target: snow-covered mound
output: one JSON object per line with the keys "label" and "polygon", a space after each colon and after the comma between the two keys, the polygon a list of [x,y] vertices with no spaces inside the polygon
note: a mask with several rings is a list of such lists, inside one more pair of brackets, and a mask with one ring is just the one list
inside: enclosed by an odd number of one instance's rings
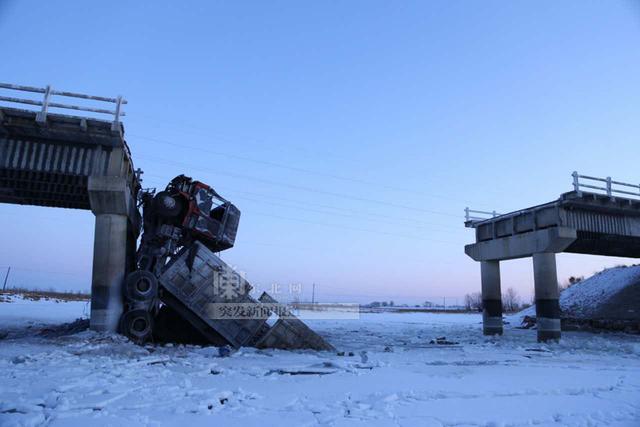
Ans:
{"label": "snow-covered mound", "polygon": [[[633,320],[640,320],[640,265],[629,267],[617,267],[604,270],[587,279],[580,282],[561,292],[559,300],[563,318],[586,319]],[[535,317],[535,304],[519,313],[520,317],[528,316]]]}

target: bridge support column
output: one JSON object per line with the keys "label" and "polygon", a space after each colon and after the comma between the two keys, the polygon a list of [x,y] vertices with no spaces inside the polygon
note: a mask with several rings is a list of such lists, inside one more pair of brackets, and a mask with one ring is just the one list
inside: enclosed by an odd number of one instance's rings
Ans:
{"label": "bridge support column", "polygon": [[[127,269],[134,267],[131,260],[135,246],[135,238],[137,234],[133,232],[131,222],[135,212],[135,201],[130,190],[126,179],[120,176],[107,175],[103,176],[90,176],[88,182],[89,196],[92,210],[96,217],[92,281],[91,312],[90,326],[92,330],[108,332],[117,332],[121,315],[123,311],[123,286]],[[117,169],[114,173],[120,173]]]}
{"label": "bridge support column", "polygon": [[481,280],[482,292],[483,314],[483,331],[484,335],[502,335],[503,331],[500,273],[499,261],[481,261]]}
{"label": "bridge support column", "polygon": [[533,254],[533,263],[535,288],[537,335],[539,343],[551,340],[559,340],[561,335],[560,322],[559,292],[558,288],[557,271],[555,253],[547,252]]}
{"label": "bridge support column", "polygon": [[126,215],[110,214],[96,214],[91,297],[91,311],[90,326],[92,330],[108,332],[116,332],[123,309],[122,292],[122,283],[124,282],[127,251],[127,241],[128,219]]}

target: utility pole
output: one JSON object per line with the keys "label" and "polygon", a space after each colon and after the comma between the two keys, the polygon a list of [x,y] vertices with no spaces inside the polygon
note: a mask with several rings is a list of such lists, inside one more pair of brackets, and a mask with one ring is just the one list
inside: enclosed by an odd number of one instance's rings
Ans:
{"label": "utility pole", "polygon": [[3,288],[3,293],[6,289],[6,286],[10,271],[11,267],[9,266],[7,269],[7,271],[4,279]]}
{"label": "utility pole", "polygon": [[313,282],[312,289],[312,305],[315,304],[315,288],[316,284],[314,283]]}

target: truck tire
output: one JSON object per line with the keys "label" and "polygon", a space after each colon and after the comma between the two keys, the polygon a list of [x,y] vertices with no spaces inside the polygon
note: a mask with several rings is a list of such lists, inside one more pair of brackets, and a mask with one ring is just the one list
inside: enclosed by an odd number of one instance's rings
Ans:
{"label": "truck tire", "polygon": [[121,329],[123,334],[124,334],[136,343],[141,344],[147,342],[152,337],[153,327],[153,322],[150,312],[144,309],[135,309],[129,311],[122,316]]}
{"label": "truck tire", "polygon": [[129,273],[126,278],[124,290],[125,290],[125,298],[131,301],[142,302],[149,302],[157,296],[157,292],[158,286],[156,277],[151,272],[142,270],[136,270],[136,271]]}
{"label": "truck tire", "polygon": [[173,197],[169,192],[165,191],[161,191],[154,197],[153,204],[153,208],[156,214],[161,217],[168,218],[175,218],[179,216],[182,212],[184,207],[184,203],[180,197]]}

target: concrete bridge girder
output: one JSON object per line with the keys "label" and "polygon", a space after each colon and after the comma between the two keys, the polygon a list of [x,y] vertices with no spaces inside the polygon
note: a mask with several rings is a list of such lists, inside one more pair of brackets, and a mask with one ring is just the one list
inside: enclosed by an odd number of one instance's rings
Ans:
{"label": "concrete bridge girder", "polygon": [[553,227],[529,232],[470,244],[465,246],[465,253],[470,257],[476,261],[496,261],[530,257],[537,253],[557,253],[562,252],[577,240],[577,230],[567,227]]}

